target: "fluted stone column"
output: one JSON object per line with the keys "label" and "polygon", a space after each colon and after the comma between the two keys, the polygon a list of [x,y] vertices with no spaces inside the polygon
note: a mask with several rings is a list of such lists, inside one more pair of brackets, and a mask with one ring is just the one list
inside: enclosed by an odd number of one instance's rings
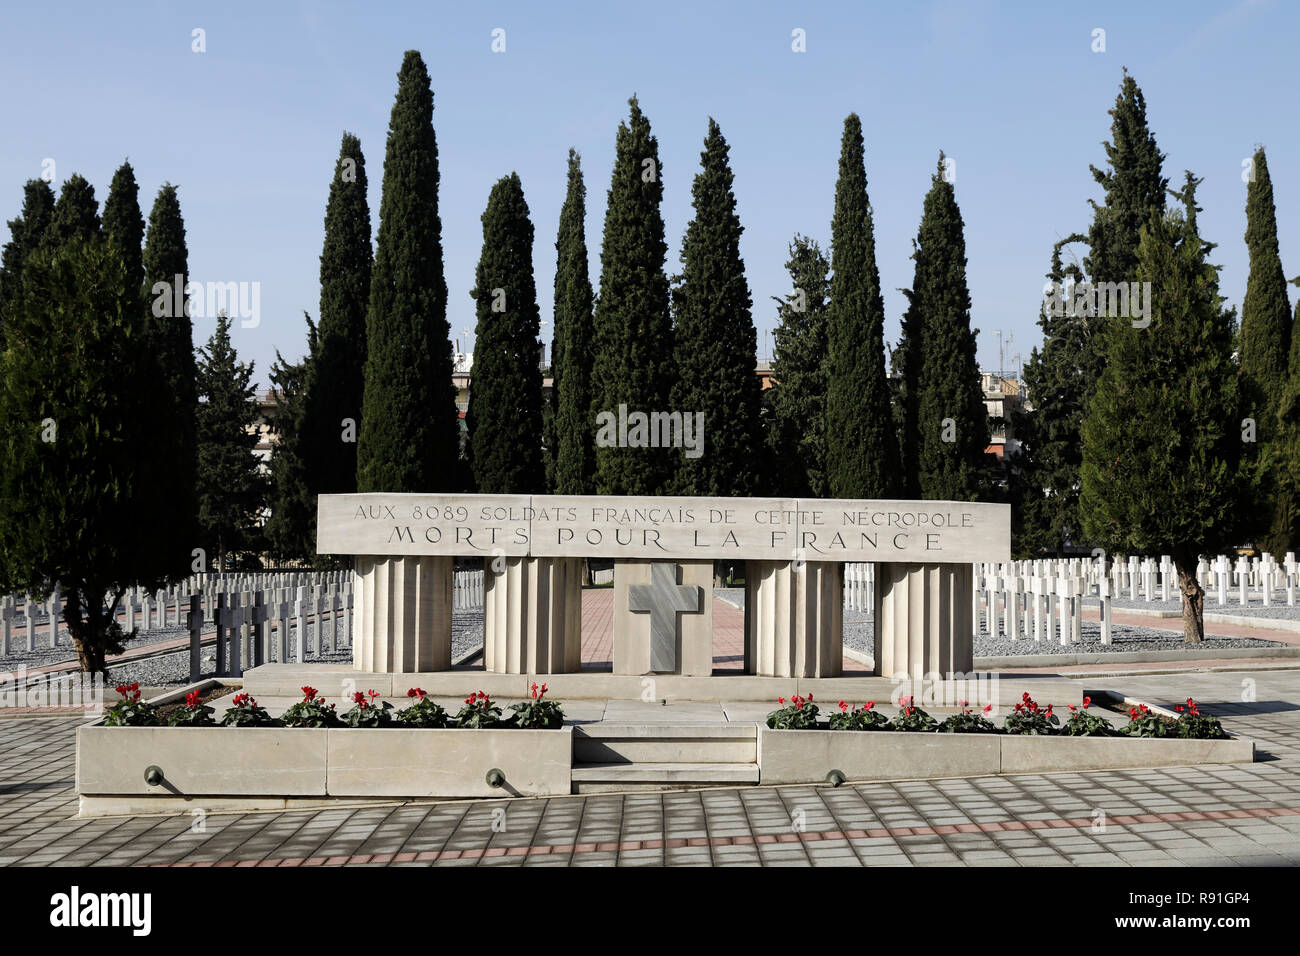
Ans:
{"label": "fluted stone column", "polygon": [[748,561],[746,571],[746,671],[762,676],[819,678],[841,676],[843,668],[842,622],[843,616],[843,564],[820,562],[805,563],[798,571],[790,561]]}
{"label": "fluted stone column", "polygon": [[356,617],[353,652],[355,670],[373,673],[410,673],[449,670],[451,666],[452,581],[453,558],[437,556],[401,557],[392,556],[358,556],[356,562],[354,609]]}
{"label": "fluted stone column", "polygon": [[712,609],[713,561],[679,561],[617,560],[615,564],[614,584],[613,673],[625,675],[672,673],[688,676],[711,676],[713,664],[712,635]]}
{"label": "fluted stone column", "polygon": [[519,674],[575,672],[581,670],[581,558],[549,558],[505,557],[485,560],[484,586],[484,661],[487,672]]}
{"label": "fluted stone column", "polygon": [[946,680],[953,672],[964,675],[973,671],[972,568],[970,564],[927,564],[885,563],[876,565],[875,632],[875,673],[892,678],[902,673],[919,682],[935,672]]}

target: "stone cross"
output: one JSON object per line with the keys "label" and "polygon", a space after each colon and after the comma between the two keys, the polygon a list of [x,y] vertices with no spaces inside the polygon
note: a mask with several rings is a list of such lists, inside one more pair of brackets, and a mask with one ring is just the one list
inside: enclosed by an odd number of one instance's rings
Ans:
{"label": "stone cross", "polygon": [[631,585],[628,589],[629,610],[635,612],[649,612],[651,622],[650,649],[650,670],[654,672],[673,672],[677,671],[676,646],[677,613],[701,613],[701,587],[697,585],[677,585],[676,580],[676,564],[655,562],[651,566],[651,583],[647,585]]}

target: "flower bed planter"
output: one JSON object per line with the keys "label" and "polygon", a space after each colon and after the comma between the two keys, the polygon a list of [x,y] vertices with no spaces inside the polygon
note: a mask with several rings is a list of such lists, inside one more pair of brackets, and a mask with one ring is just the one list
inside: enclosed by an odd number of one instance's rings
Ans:
{"label": "flower bed planter", "polygon": [[1254,758],[1254,741],[1235,737],[1219,740],[1111,737],[1077,737],[918,733],[883,731],[778,730],[759,727],[758,743],[761,784],[822,782],[831,770],[839,770],[847,780],[878,780],[1162,767],[1201,764],[1250,763]]}
{"label": "flower bed planter", "polygon": [[[84,812],[140,812],[135,807],[152,806],[159,812],[175,812],[181,803],[211,809],[264,806],[270,801],[287,802],[341,798],[489,797],[568,794],[571,786],[572,728],[540,730],[504,729],[337,729],[189,727],[106,727],[99,724],[78,728],[76,782]],[[159,767],[164,779],[152,786],[144,778],[148,767]],[[486,779],[493,768],[505,774],[502,786],[494,789]]]}

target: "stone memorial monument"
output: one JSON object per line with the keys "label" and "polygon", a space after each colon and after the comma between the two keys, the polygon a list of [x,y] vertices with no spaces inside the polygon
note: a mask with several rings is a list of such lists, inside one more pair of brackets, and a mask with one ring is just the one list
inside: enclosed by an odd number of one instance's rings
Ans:
{"label": "stone memorial monument", "polygon": [[353,494],[318,498],[318,552],[356,555],[357,616],[354,667],[363,672],[420,672],[450,670],[452,561],[456,557],[482,557],[485,568],[484,664],[489,673],[573,673],[581,668],[581,559],[601,557],[615,560],[614,672],[623,675],[664,674],[710,676],[712,668],[712,590],[714,560],[745,563],[745,671],[772,677],[837,677],[842,671],[843,563],[875,562],[875,672],[889,676],[964,673],[973,670],[973,563],[1010,559],[1010,505],[968,502],[662,497]]}

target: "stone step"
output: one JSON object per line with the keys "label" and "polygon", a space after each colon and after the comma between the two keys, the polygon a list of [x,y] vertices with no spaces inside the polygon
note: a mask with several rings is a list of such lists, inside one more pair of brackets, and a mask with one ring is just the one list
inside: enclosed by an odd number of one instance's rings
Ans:
{"label": "stone step", "polygon": [[753,765],[757,758],[757,728],[751,723],[612,724],[602,723],[574,726],[574,758],[577,763],[608,765]]}
{"label": "stone step", "polygon": [[644,763],[575,763],[571,772],[574,793],[672,789],[715,786],[756,785],[759,781],[759,766],[755,763]]}

